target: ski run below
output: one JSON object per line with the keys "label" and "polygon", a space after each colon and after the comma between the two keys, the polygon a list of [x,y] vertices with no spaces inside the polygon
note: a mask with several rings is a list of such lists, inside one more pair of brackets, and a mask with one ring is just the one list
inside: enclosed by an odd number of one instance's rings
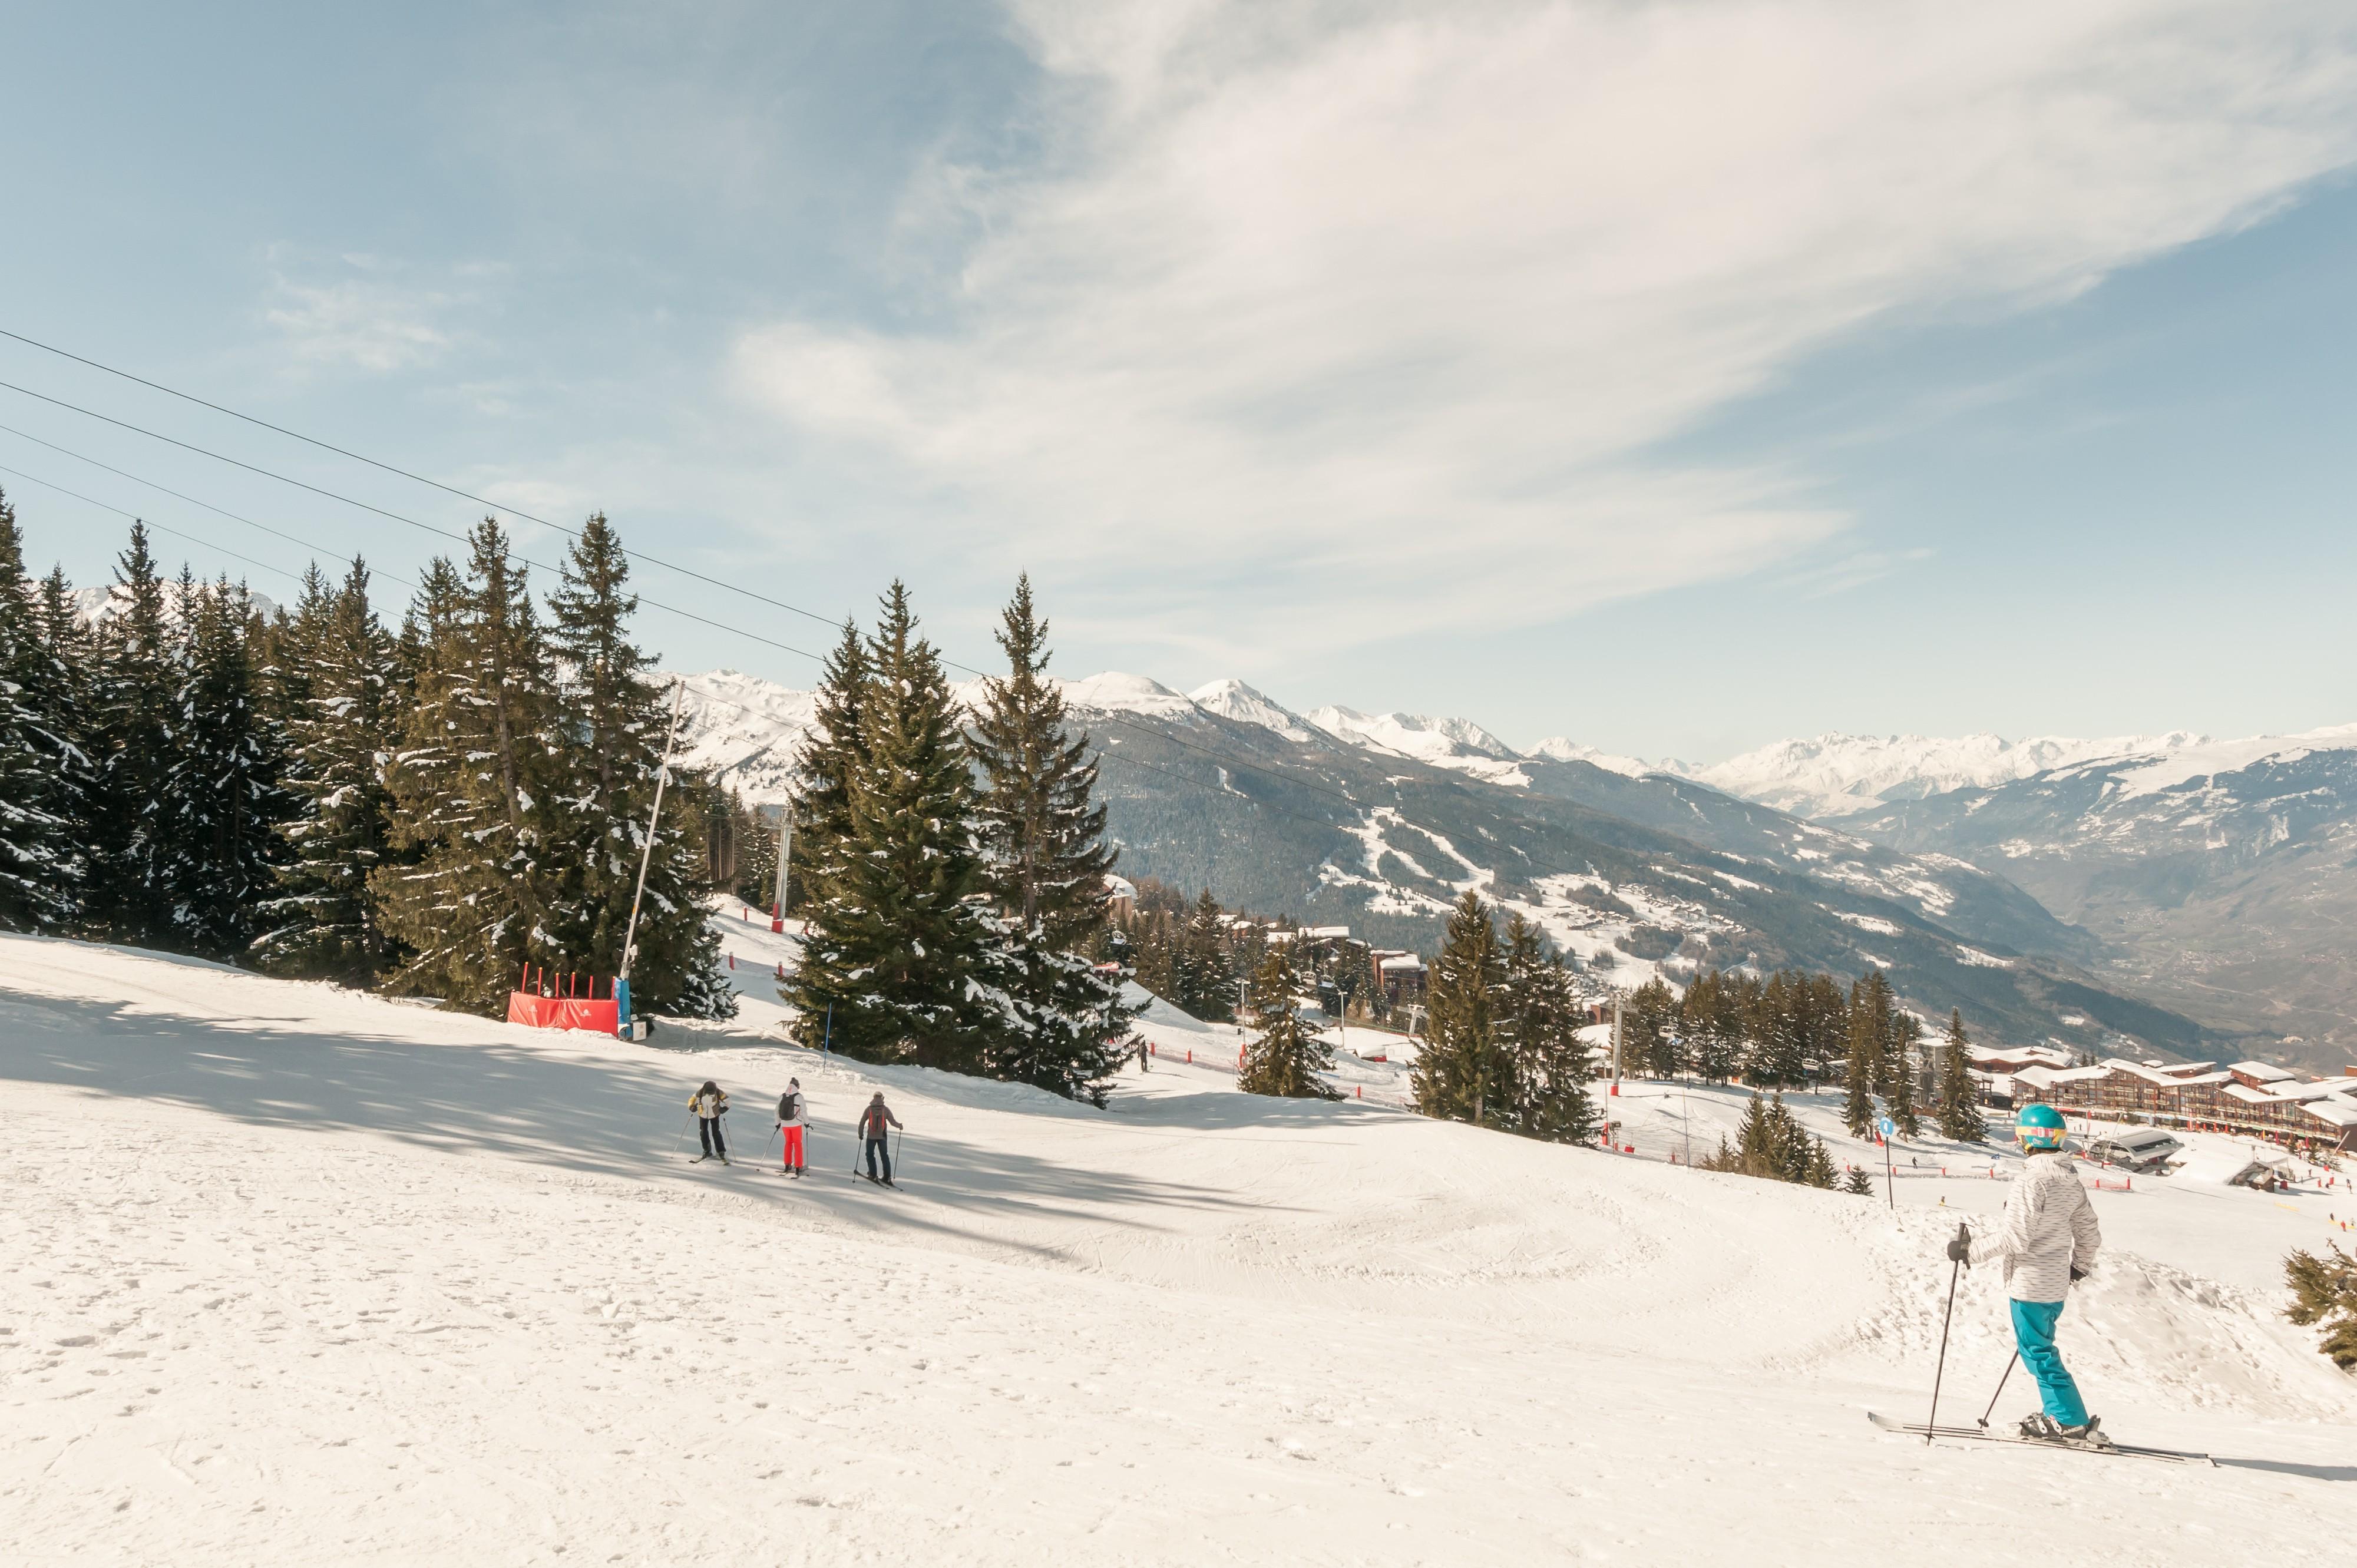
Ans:
{"label": "ski run below", "polygon": [[[845,1063],[780,1043],[770,986],[794,943],[760,927],[728,933],[748,1008],[732,1026],[665,1027],[647,1045],[536,1031],[197,962],[63,941],[0,938],[0,1558],[11,1563],[1521,1563],[1535,1562],[1981,1564],[2029,1554],[2124,1565],[2319,1561],[2357,1528],[2357,1384],[2319,1356],[2265,1281],[2291,1233],[2259,1222],[2169,1225],[2165,1204],[2282,1212],[2256,1194],[2094,1193],[2114,1249],[2062,1322],[2062,1343],[2093,1408],[2117,1440],[2213,1454],[2216,1470],[1886,1434],[1864,1412],[1925,1419],[1950,1272],[1940,1248],[1964,1205],[2001,1202],[2001,1178],[1901,1178],[1899,1207],[1436,1123],[1369,1099],[1296,1103],[1236,1095],[1221,1068],[1235,1032],[1157,1012],[1156,1070],[1127,1069],[1102,1112],[1011,1086]],[[1996,1272],[1973,1269],[1957,1287],[1941,1422],[1971,1422],[2010,1353]],[[853,1117],[877,1088],[907,1125],[898,1193],[850,1180]],[[807,1180],[763,1169],[772,1105],[791,1074],[812,1101]],[[684,1101],[706,1077],[733,1092],[733,1166],[697,1164]],[[1668,1097],[1622,1113],[1660,1144]],[[2017,1420],[2031,1399],[2016,1371],[1996,1415]]]}

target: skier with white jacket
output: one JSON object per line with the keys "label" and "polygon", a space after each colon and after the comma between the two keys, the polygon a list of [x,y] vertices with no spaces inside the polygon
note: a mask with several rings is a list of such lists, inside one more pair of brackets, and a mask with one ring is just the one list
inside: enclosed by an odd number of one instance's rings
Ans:
{"label": "skier with white jacket", "polygon": [[2003,1268],[2020,1359],[2037,1380],[2044,1408],[2020,1423],[2023,1437],[2106,1447],[2110,1441],[2088,1412],[2055,1344],[2055,1331],[2070,1287],[2090,1273],[2102,1245],[2097,1219],[2072,1160],[2062,1149],[2064,1120],[2052,1107],[2037,1103],[2023,1109],[2017,1121],[2016,1137],[2030,1156],[2013,1186],[1998,1229],[1976,1241],[1963,1234],[1949,1243],[1949,1256],[1961,1263],[1997,1261]]}

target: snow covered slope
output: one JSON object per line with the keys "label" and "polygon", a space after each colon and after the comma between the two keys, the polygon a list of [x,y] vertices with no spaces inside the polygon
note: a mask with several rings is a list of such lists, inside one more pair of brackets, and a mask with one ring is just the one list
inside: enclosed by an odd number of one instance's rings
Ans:
{"label": "snow covered slope", "polygon": [[[2224,1468],[2164,1472],[2078,1455],[1904,1443],[1868,1427],[1865,1409],[1919,1414],[1926,1401],[1949,1273],[1938,1248],[1954,1216],[1542,1145],[1369,1107],[1239,1097],[1206,1065],[1132,1075],[1103,1113],[1011,1087],[834,1063],[733,1030],[665,1031],[662,1049],[541,1033],[216,968],[73,944],[0,938],[0,1540],[19,1562],[938,1563],[1822,1562],[1900,1553],[1918,1567],[1982,1563],[2022,1541],[2069,1542],[2114,1562],[2301,1561],[2357,1525],[2355,1385],[2276,1317],[2273,1299],[2123,1248],[2065,1319],[2064,1344],[2108,1425],[2126,1435],[2214,1450]],[[708,1076],[736,1092],[737,1147],[757,1154],[789,1073],[813,1101],[810,1179],[680,1162],[684,1100]],[[1950,1416],[1975,1413],[2007,1359],[1998,1283],[1986,1269],[1964,1276],[1947,1358]],[[880,1087],[908,1126],[899,1194],[845,1179],[851,1116]],[[2106,1223],[2140,1196],[2100,1193]]]}
{"label": "snow covered slope", "polygon": [[1835,733],[1781,741],[1710,766],[1675,769],[1720,789],[1806,818],[1839,817],[1965,787],[1985,787],[2088,760],[2129,756],[2162,757],[2207,741],[2186,731],[2161,736],[2093,739],[2041,737],[2015,741],[1986,734],[1951,738],[1856,736]]}

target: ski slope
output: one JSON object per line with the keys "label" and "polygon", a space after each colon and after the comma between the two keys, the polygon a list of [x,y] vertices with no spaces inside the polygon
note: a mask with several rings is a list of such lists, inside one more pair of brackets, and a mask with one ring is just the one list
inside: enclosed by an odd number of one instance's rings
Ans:
{"label": "ski slope", "polygon": [[[2123,1438],[2215,1452],[2222,1467],[2191,1472],[2072,1454],[1907,1443],[1868,1426],[1867,1408],[1921,1418],[1939,1340],[1950,1221],[1901,1181],[1902,1208],[1473,1132],[1372,1103],[1281,1103],[1234,1094],[1214,1064],[1234,1032],[1167,1015],[1146,1023],[1162,1051],[1102,1112],[1009,1086],[846,1064],[778,1043],[753,961],[792,941],[722,919],[748,1009],[728,1027],[664,1029],[647,1046],[533,1031],[183,960],[13,936],[0,950],[0,1557],[12,1563],[1060,1563],[1987,1561],[2029,1550],[2108,1563],[2304,1561],[2357,1522],[2357,1388],[2276,1316],[2276,1294],[2213,1274],[2127,1218],[2145,1193],[2096,1195],[2105,1226],[2133,1235],[2065,1317],[2064,1341],[2094,1407]],[[811,1178],[683,1163],[683,1101],[708,1076],[735,1092],[737,1148],[758,1154],[789,1073],[812,1095]],[[1944,1418],[1976,1416],[2007,1358],[1998,1282],[1978,1270],[1958,1290]],[[851,1118],[878,1087],[908,1125],[900,1193],[848,1180]],[[2026,1407],[2018,1373],[1999,1413]]]}

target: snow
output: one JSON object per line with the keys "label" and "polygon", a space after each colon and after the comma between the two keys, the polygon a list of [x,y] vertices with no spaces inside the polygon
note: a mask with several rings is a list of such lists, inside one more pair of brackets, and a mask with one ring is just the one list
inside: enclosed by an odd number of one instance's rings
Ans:
{"label": "snow", "polygon": [[1269,729],[1289,740],[1305,743],[1314,738],[1314,730],[1300,717],[1239,680],[1224,679],[1209,683],[1189,693],[1189,700],[1200,709],[1221,717]]}
{"label": "snow", "polygon": [[1109,712],[1132,712],[1157,717],[1186,717],[1194,714],[1194,705],[1186,696],[1146,677],[1116,671],[1104,671],[1081,680],[1064,682],[1063,692],[1068,703],[1075,707]]}
{"label": "snow", "polygon": [[2265,761],[2293,761],[2315,752],[2357,748],[2357,724],[2319,728],[2287,736],[2257,736],[2224,741],[2203,740],[2179,747],[2119,774],[2122,800],[2153,794],[2199,778],[2235,772]]}
{"label": "snow", "polygon": [[1521,758],[1500,739],[1469,721],[1400,713],[1368,714],[1346,707],[1324,706],[1309,711],[1307,721],[1346,743],[1460,771],[1491,783],[1526,789],[1530,780],[1518,766]]}
{"label": "snow", "polygon": [[[2105,1561],[2298,1561],[2357,1524],[2349,1466],[2357,1389],[2279,1316],[2279,1251],[2327,1235],[2319,1204],[2212,1188],[2092,1194],[2115,1248],[2063,1323],[2063,1346],[2109,1427],[2126,1437],[2218,1452],[2224,1468],[2179,1472],[2035,1451],[1904,1444],[1867,1425],[1864,1409],[1919,1415],[1932,1378],[1950,1273],[1938,1250],[1957,1214],[1994,1212],[2003,1180],[1902,1176],[1900,1208],[1430,1122],[1384,1105],[1400,1067],[1343,1058],[1344,1103],[1274,1102],[1232,1092],[1233,1028],[1149,1013],[1154,1070],[1127,1069],[1103,1112],[1013,1086],[832,1061],[765,1037],[753,963],[794,943],[721,911],[749,1015],[724,1027],[663,1027],[647,1047],[526,1029],[152,954],[0,936],[0,1534],[11,1561],[948,1563],[1820,1561],[1896,1554],[1915,1564],[1983,1563],[1999,1541],[2097,1543]],[[734,1091],[733,1143],[751,1155],[789,1073],[811,1099],[810,1179],[679,1162],[686,1096],[705,1077]],[[1972,1270],[1957,1288],[1944,1412],[1976,1414],[2009,1351],[1994,1271]],[[899,1194],[845,1180],[852,1116],[881,1087],[908,1127]],[[1615,1104],[1655,1153],[1674,1125],[1676,1087],[1633,1085]],[[1698,1090],[1695,1113],[1731,1126],[1740,1093]],[[1999,1414],[2026,1406],[2018,1374]]]}
{"label": "snow", "polygon": [[1552,736],[1541,740],[1529,748],[1528,755],[1534,757],[1582,762],[1631,778],[1639,778],[1656,771],[1684,772],[1684,768],[1653,764],[1638,757],[1609,752],[1561,736]]}
{"label": "snow", "polygon": [[2185,731],[2163,735],[2088,739],[2046,736],[2015,741],[1986,733],[1946,739],[1914,736],[1874,736],[1834,733],[1781,740],[1716,764],[1680,771],[1724,791],[1809,818],[1836,817],[1873,810],[1884,804],[1968,787],[1985,787],[2079,763],[2129,755],[2168,755],[2206,740]]}

